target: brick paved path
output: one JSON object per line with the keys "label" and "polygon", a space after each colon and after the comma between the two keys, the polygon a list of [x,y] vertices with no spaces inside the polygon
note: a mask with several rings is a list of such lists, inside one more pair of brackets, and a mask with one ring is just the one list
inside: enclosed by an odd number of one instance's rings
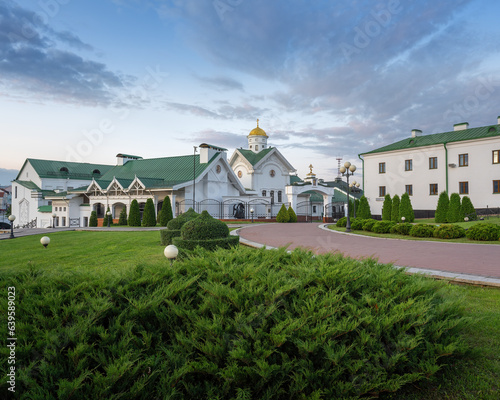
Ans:
{"label": "brick paved path", "polygon": [[337,251],[354,258],[373,257],[384,263],[392,263],[398,266],[413,267],[496,278],[500,278],[500,245],[448,243],[375,238],[351,234],[346,234],[320,229],[318,223],[300,223],[296,224],[271,224],[246,227],[240,231],[240,236],[245,239],[275,247],[287,247],[291,249],[298,247],[302,247],[312,250],[316,253],[333,252]]}

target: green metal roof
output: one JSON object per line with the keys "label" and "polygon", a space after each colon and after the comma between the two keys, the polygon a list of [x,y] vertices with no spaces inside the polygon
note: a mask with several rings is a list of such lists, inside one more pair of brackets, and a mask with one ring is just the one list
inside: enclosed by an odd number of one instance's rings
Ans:
{"label": "green metal roof", "polygon": [[292,184],[292,185],[296,183],[303,182],[303,181],[300,177],[293,175],[291,175],[290,178],[290,184]]}
{"label": "green metal roof", "polygon": [[252,166],[254,166],[268,154],[268,153],[274,148],[270,147],[269,148],[259,151],[261,152],[255,153],[251,150],[243,149],[238,149],[238,150],[247,161],[249,161]]}
{"label": "green metal roof", "polygon": [[361,155],[400,150],[448,143],[455,142],[500,136],[500,125],[492,125],[488,126],[434,134],[407,138],[389,145],[365,153],[361,153]]}
{"label": "green metal roof", "polygon": [[[31,164],[37,173],[42,178],[68,178],[73,179],[88,180],[94,177],[99,177],[113,167],[112,165],[95,164],[60,161],[46,160],[32,159],[28,158],[20,171],[23,169],[27,162]],[[94,173],[94,171],[99,171],[99,173]],[[16,180],[20,177],[20,172]]]}
{"label": "green metal roof", "polygon": [[33,191],[41,192],[41,190],[34,182],[30,181],[15,180],[13,182],[17,183],[26,188]]}
{"label": "green metal roof", "polygon": [[42,206],[38,207],[38,211],[44,213],[52,213],[52,206],[50,205],[45,205],[47,206]]}

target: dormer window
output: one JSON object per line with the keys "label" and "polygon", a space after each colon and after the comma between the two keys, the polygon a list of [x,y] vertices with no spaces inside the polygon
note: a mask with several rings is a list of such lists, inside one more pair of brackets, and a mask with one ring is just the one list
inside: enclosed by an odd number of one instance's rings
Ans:
{"label": "dormer window", "polygon": [[92,173],[98,175],[102,174],[101,173],[99,169],[94,169]]}
{"label": "dormer window", "polygon": [[68,173],[69,171],[67,167],[61,167],[60,170],[60,172]]}

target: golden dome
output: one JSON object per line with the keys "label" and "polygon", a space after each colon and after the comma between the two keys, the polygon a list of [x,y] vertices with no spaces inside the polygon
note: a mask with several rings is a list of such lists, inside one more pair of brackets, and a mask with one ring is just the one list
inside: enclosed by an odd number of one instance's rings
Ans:
{"label": "golden dome", "polygon": [[257,127],[255,128],[250,132],[249,136],[263,136],[268,137],[268,136],[265,131],[260,128],[259,125],[259,119],[257,119]]}

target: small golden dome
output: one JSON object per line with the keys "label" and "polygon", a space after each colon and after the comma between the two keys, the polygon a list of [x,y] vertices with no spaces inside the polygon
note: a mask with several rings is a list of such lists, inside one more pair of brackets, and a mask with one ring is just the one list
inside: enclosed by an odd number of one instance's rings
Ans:
{"label": "small golden dome", "polygon": [[257,119],[257,127],[255,128],[250,132],[249,136],[263,136],[268,137],[268,136],[265,131],[260,128],[259,125],[259,119]]}

